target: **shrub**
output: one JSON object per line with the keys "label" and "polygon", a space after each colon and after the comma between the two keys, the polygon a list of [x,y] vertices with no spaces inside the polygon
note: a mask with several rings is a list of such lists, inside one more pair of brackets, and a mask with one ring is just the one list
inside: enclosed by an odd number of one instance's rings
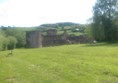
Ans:
{"label": "shrub", "polygon": [[3,50],[7,50],[8,40],[5,36],[1,35],[0,36],[0,51]]}
{"label": "shrub", "polygon": [[16,47],[17,41],[17,39],[15,37],[11,36],[9,36],[8,39],[8,46],[7,44],[8,50],[12,50]]}

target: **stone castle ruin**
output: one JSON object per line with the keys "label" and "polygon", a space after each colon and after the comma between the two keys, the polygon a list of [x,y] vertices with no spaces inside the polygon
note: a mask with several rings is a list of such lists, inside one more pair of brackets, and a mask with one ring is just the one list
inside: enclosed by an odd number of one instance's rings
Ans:
{"label": "stone castle ruin", "polygon": [[43,41],[41,32],[37,31],[29,31],[27,32],[26,33],[26,46],[29,48],[33,48],[42,47],[42,39]]}
{"label": "stone castle ruin", "polygon": [[66,31],[66,29],[63,34],[58,35],[57,32],[57,30],[53,29],[51,29],[47,31],[47,35],[43,35],[40,31],[30,31],[26,32],[26,44],[28,45],[25,45],[29,48],[36,48],[40,47],[53,46],[61,45],[68,44],[84,43],[87,43],[92,41],[94,40],[89,38],[85,35],[77,36],[69,36]]}

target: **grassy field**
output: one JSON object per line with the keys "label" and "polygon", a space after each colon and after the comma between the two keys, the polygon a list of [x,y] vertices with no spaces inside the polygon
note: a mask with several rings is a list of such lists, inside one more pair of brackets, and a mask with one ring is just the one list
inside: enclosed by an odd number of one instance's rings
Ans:
{"label": "grassy field", "polygon": [[81,44],[83,45],[68,45],[53,47],[42,48],[34,49],[18,49],[14,50],[14,56],[5,57],[7,56],[8,51],[6,51],[0,52],[0,83],[118,83],[118,45],[116,44],[110,44],[112,45],[107,44],[87,45]]}

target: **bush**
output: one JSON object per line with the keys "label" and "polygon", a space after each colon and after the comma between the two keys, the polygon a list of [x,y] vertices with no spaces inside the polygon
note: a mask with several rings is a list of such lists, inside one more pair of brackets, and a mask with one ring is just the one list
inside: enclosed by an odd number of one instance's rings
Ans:
{"label": "bush", "polygon": [[11,36],[9,36],[8,39],[8,46],[7,44],[8,50],[12,50],[16,47],[17,41],[17,39],[15,37]]}
{"label": "bush", "polygon": [[0,51],[3,50],[7,50],[8,40],[5,36],[1,35],[0,36]]}

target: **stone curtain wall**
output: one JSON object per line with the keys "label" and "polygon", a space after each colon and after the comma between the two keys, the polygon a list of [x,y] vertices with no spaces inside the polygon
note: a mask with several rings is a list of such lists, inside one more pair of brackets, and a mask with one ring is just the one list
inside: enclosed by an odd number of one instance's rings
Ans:
{"label": "stone curtain wall", "polygon": [[42,35],[40,31],[30,31],[26,33],[26,37],[27,47],[30,48],[34,48],[48,46],[54,46],[66,44],[70,44],[85,43],[89,43],[93,42],[93,39],[89,38],[85,35],[77,36],[68,36],[64,31],[64,34],[58,35],[57,36],[56,31],[52,30],[48,32],[51,34],[46,35]]}
{"label": "stone curtain wall", "polygon": [[69,36],[68,39],[70,41],[72,41],[70,42],[75,44],[78,43],[82,43],[80,44],[85,43],[91,43],[95,40],[91,38],[90,38],[86,35],[82,35],[78,36],[72,36],[74,37]]}
{"label": "stone curtain wall", "polygon": [[49,46],[62,45],[67,43],[63,36],[64,35],[55,35],[51,36],[47,35],[48,36],[43,36],[43,46]]}
{"label": "stone curtain wall", "polygon": [[43,36],[43,46],[51,46],[60,45],[67,44],[67,40],[66,42],[67,36],[66,31],[64,31],[64,33],[60,35],[57,35],[57,30],[55,29],[49,29],[51,30],[47,30],[47,35]]}
{"label": "stone curtain wall", "polygon": [[51,30],[47,30],[47,35],[49,36],[53,36],[57,35],[57,30],[55,29],[49,29]]}

